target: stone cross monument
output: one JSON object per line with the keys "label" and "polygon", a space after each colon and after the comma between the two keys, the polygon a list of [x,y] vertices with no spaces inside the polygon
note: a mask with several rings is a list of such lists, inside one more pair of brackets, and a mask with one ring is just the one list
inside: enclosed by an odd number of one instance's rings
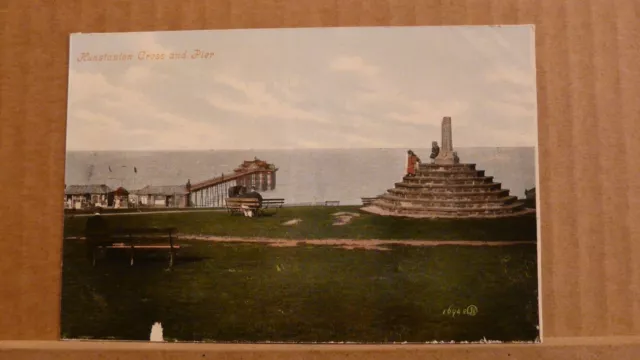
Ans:
{"label": "stone cross monument", "polygon": [[442,135],[442,139],[441,148],[438,156],[436,157],[435,162],[437,164],[456,164],[456,157],[453,150],[452,135],[451,117],[444,117],[442,121],[442,125],[441,129]]}

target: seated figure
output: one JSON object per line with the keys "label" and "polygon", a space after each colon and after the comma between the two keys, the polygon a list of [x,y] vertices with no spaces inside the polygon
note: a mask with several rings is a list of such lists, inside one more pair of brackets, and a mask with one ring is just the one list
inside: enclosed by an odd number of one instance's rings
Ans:
{"label": "seated figure", "polygon": [[530,189],[525,189],[525,197],[526,199],[535,200],[536,198],[536,188],[534,187]]}
{"label": "seated figure", "polygon": [[262,196],[256,189],[255,187],[252,187],[251,191],[243,195],[242,197],[247,198],[257,198],[259,201],[259,206],[262,206],[263,197]]}
{"label": "seated figure", "polygon": [[[245,194],[241,195],[242,198],[254,198],[258,199],[258,208],[262,207],[262,203],[263,199],[262,195],[258,192],[257,191],[255,187],[252,187],[251,191]],[[255,215],[256,211],[255,209],[250,209],[245,206],[243,206],[243,212],[246,217],[252,217]]]}
{"label": "seated figure", "polygon": [[432,144],[432,151],[430,156],[432,164],[433,163],[434,163],[438,155],[439,155],[440,149],[438,145],[437,141],[433,141]]}
{"label": "seated figure", "polygon": [[238,197],[245,194],[246,192],[246,187],[241,185],[235,185],[237,186],[233,186],[228,189],[228,196],[233,198],[234,197]]}

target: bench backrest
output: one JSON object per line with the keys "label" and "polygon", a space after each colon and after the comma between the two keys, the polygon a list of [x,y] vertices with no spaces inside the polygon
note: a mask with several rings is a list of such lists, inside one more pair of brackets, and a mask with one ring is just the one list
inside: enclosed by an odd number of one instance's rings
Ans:
{"label": "bench backrest", "polygon": [[256,206],[260,204],[260,199],[254,198],[227,198],[226,201],[227,206],[237,206],[248,205],[252,205]]}
{"label": "bench backrest", "polygon": [[116,235],[144,235],[163,234],[167,235],[176,233],[178,229],[173,227],[161,228],[150,227],[146,228],[115,228],[111,230],[111,234]]}

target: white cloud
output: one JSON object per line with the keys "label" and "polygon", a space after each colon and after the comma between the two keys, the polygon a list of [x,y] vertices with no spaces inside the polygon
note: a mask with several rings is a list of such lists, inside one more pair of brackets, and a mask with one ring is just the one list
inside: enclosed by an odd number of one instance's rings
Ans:
{"label": "white cloud", "polygon": [[498,97],[481,104],[487,109],[495,113],[499,113],[506,119],[512,120],[522,124],[523,128],[528,128],[528,123],[535,127],[537,121],[536,116],[536,100],[535,73],[532,71],[527,71],[511,66],[505,66],[507,67],[495,68],[491,71],[486,73],[486,80],[491,83],[498,83],[514,85],[517,87],[509,91],[502,92]]}
{"label": "white cloud", "polygon": [[69,79],[69,101],[70,105],[83,100],[91,99],[113,92],[113,86],[105,80],[104,75],[91,73],[81,72],[70,70]]}
{"label": "white cloud", "polygon": [[186,120],[174,115],[162,111],[152,104],[145,94],[128,88],[123,86],[116,86],[108,82],[104,76],[100,74],[82,73],[73,72],[73,93],[70,97],[74,100],[73,104],[78,106],[81,112],[86,115],[87,111],[82,112],[81,101],[86,100],[94,100],[99,97],[105,105],[112,108],[122,110],[125,112],[141,112],[148,117],[163,121],[169,124],[174,124],[185,125]]}
{"label": "white cloud", "polygon": [[[145,94],[111,84],[100,74],[80,73],[72,72],[73,85],[70,91],[70,106],[68,120],[68,138],[71,149],[108,149],[117,144],[118,149],[154,149],[161,148],[178,149],[191,147],[193,142],[200,141],[225,143],[226,137],[214,123],[206,123],[190,120],[176,114],[165,111],[152,104]],[[144,129],[132,129],[126,122],[133,118],[145,120],[148,128]],[[95,108],[95,99],[101,99],[101,103],[107,107],[108,115]],[[122,114],[119,118],[113,114]]]}
{"label": "white cloud", "polygon": [[123,130],[120,123],[114,119],[103,114],[90,112],[85,110],[71,110],[69,116],[70,122],[67,127],[67,146],[68,150],[75,150],[79,149],[94,150],[105,148],[108,143],[106,139],[115,139],[123,133]]}
{"label": "white cloud", "polygon": [[136,65],[128,68],[124,76],[125,82],[128,84],[138,84],[145,81],[149,80],[152,76],[157,76],[157,74],[153,74],[150,68],[142,66]]}
{"label": "white cloud", "polygon": [[378,74],[379,68],[373,65],[366,63],[361,57],[355,56],[340,56],[333,59],[330,63],[330,69],[336,71],[340,71],[351,72],[360,74],[368,76],[374,76]]}
{"label": "white cloud", "polygon": [[[213,81],[237,91],[244,95],[243,101],[236,101],[224,96],[219,92],[213,93],[207,96],[208,102],[213,106],[219,109],[234,113],[245,115],[254,118],[271,118],[291,120],[303,120],[321,123],[328,123],[327,119],[320,114],[304,110],[295,105],[304,99],[299,95],[296,95],[294,91],[288,90],[282,90],[287,87],[283,83],[268,88],[267,84],[260,82],[254,82],[242,81],[227,75],[217,74],[213,76]],[[271,91],[279,89],[280,96],[275,96],[279,91]]]}
{"label": "white cloud", "polygon": [[366,148],[389,148],[403,146],[402,139],[395,139],[391,137],[383,136],[387,134],[380,134],[385,138],[372,137],[360,135],[353,133],[343,133],[344,144],[349,144],[345,147],[357,148],[361,147]]}
{"label": "white cloud", "polygon": [[[486,107],[494,110],[503,114],[508,118],[513,118],[534,117],[535,121],[536,109],[532,106],[528,106],[516,103],[505,101],[490,101],[485,104]],[[519,118],[518,121],[522,121]]]}
{"label": "white cloud", "polygon": [[82,109],[71,111],[71,115],[85,122],[90,126],[94,126],[99,129],[102,128],[109,128],[120,129],[122,128],[122,124],[111,117],[99,113],[95,113]]}
{"label": "white cloud", "polygon": [[305,148],[309,149],[310,148],[314,149],[323,148],[324,144],[320,142],[312,140],[302,139],[298,139],[296,142],[297,145],[296,148]]}
{"label": "white cloud", "polygon": [[423,103],[414,101],[406,104],[406,112],[402,113],[398,112],[394,112],[388,113],[388,117],[396,121],[403,123],[419,125],[440,125],[443,117],[448,116],[456,118],[456,126],[465,125],[466,123],[463,118],[458,118],[465,113],[469,106],[468,104],[457,101],[449,101],[436,104],[425,102]]}
{"label": "white cloud", "polygon": [[[376,66],[366,63],[361,57],[343,57],[333,60],[330,64],[330,68],[335,69],[355,71],[367,75],[361,84],[368,89],[357,93],[346,101],[346,106],[349,111],[356,113],[364,111],[373,106],[385,105],[388,110],[381,114],[387,121],[416,125],[439,125],[444,116],[456,117],[463,114],[469,108],[469,104],[456,100],[433,102],[426,99],[408,96],[390,81],[385,80],[383,73]],[[457,125],[465,125],[464,120],[457,121]]]}
{"label": "white cloud", "polygon": [[276,81],[271,84],[275,91],[281,93],[287,101],[293,104],[298,104],[305,100],[305,97],[302,93],[299,78],[295,77],[290,78],[282,81]]}
{"label": "white cloud", "polygon": [[535,107],[537,103],[537,95],[535,89],[530,90],[510,92],[505,93],[502,97],[503,101],[516,104]]}
{"label": "white cloud", "polygon": [[518,89],[503,93],[498,97],[482,104],[487,108],[504,115],[507,118],[514,118],[533,117],[532,123],[536,123],[536,101],[535,76],[532,71],[526,71],[513,67],[503,67],[486,73],[486,80],[493,83],[504,83],[519,86]]}
{"label": "white cloud", "polygon": [[534,146],[537,142],[537,137],[531,135],[536,133],[536,128],[535,124],[527,124],[528,126],[517,127],[515,130],[513,128],[507,129],[508,128],[503,129],[496,127],[486,130],[494,138],[502,140],[499,144],[500,147],[518,146]]}

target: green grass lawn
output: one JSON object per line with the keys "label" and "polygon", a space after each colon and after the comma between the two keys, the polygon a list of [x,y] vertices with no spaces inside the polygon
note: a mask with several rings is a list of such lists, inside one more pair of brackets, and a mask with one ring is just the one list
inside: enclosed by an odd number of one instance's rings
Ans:
{"label": "green grass lawn", "polygon": [[[182,212],[158,214],[126,215],[115,215],[105,216],[112,226],[144,226],[177,227],[182,234],[201,234],[223,236],[257,237],[297,239],[321,239],[325,238],[346,239],[396,239],[506,241],[535,241],[537,232],[535,215],[508,219],[468,220],[437,220],[385,217],[363,213],[350,224],[342,226],[333,226],[333,213],[340,211],[359,212],[358,207],[298,207],[281,209],[271,216],[248,218],[241,216],[232,216],[225,212]],[[65,236],[81,235],[87,217],[78,216],[65,218]],[[302,222],[294,226],[282,226],[283,222],[295,218],[302,219]]]}
{"label": "green grass lawn", "polygon": [[[173,271],[166,271],[166,253],[158,253],[156,261],[150,256],[137,258],[135,266],[129,267],[126,253],[116,251],[93,267],[86,258],[82,241],[66,240],[64,244],[62,334],[66,339],[79,337],[148,340],[152,323],[162,322],[165,338],[189,341],[250,342],[255,341],[300,342],[353,341],[358,342],[456,340],[534,340],[538,334],[536,245],[484,247],[445,246],[429,247],[394,246],[390,251],[355,250],[308,246],[277,248],[259,244],[184,242]],[[457,228],[452,223],[420,224],[410,221],[397,223],[365,216],[353,229],[331,227],[319,213],[285,210],[275,218],[249,219],[213,213],[157,215],[134,217],[156,225],[181,225],[183,231],[212,233],[223,235],[238,233],[258,236],[275,233],[284,237],[377,237],[414,238],[406,228],[419,229],[423,236],[453,237],[447,232]],[[280,230],[275,224],[291,216],[307,219],[324,219],[316,228],[313,224],[294,230]],[[478,310],[476,316],[447,314],[446,309],[463,309],[474,304]],[[480,238],[484,231],[461,232],[470,238]],[[262,230],[257,224],[271,224],[272,231]]]}

